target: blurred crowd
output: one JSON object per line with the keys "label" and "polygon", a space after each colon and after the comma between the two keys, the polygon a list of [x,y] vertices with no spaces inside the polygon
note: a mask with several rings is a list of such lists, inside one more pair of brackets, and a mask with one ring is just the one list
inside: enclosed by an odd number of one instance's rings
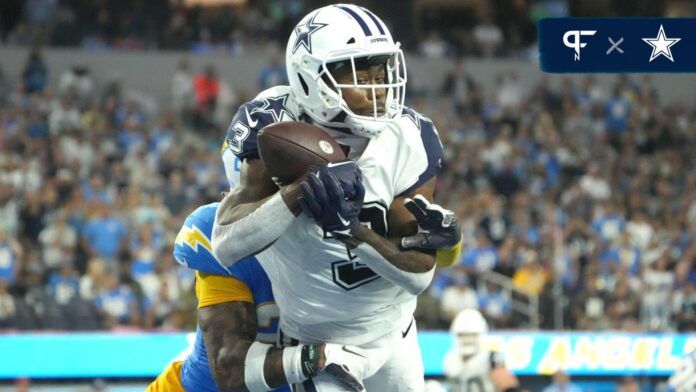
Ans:
{"label": "blurred crowd", "polygon": [[[174,330],[193,327],[195,303],[192,290],[194,279],[191,271],[178,265],[172,255],[173,240],[186,215],[199,205],[219,199],[227,184],[219,155],[223,132],[209,124],[214,119],[213,106],[222,89],[210,67],[185,80],[188,100],[172,109],[153,111],[148,100],[123,88],[119,80],[110,80],[98,86],[87,67],[75,66],[61,74],[55,87],[47,85],[49,70],[38,51],[31,51],[20,80],[0,79],[0,328],[42,329],[147,328]],[[172,82],[175,97],[182,78],[179,74]]]}
{"label": "blurred crowd", "polygon": [[107,0],[93,1],[71,0],[6,0],[0,7],[0,33],[4,43],[23,45],[40,44],[44,45],[80,47],[91,50],[113,49],[118,50],[181,49],[204,53],[212,51],[222,51],[237,52],[250,43],[257,45],[281,39],[306,9],[301,0],[258,1],[248,2],[238,1],[216,6],[187,6],[184,1],[157,0]]}
{"label": "blurred crowd", "polygon": [[[446,328],[460,309],[479,308],[495,328],[541,327],[585,330],[664,331],[693,331],[696,324],[696,167],[696,108],[693,103],[662,105],[649,77],[617,76],[612,83],[599,83],[594,77],[568,78],[554,85],[544,78],[532,88],[525,88],[513,71],[500,73],[497,88],[485,92],[461,61],[456,62],[438,91],[414,91],[408,104],[435,120],[446,151],[446,166],[439,178],[436,199],[460,215],[466,240],[461,259],[450,269],[439,270],[429,291],[421,296],[417,315],[423,328]],[[236,97],[211,66],[195,71],[183,60],[172,77],[171,101],[155,109],[147,99],[124,88],[118,79],[97,83],[90,70],[77,64],[60,75],[57,85],[47,85],[49,69],[38,51],[31,51],[20,80],[0,79],[0,328],[41,329],[149,328],[175,330],[194,326],[193,274],[174,261],[171,245],[184,217],[198,205],[216,200],[227,186],[219,154],[225,127],[243,97]],[[278,59],[259,69],[259,89],[285,80]]]}
{"label": "blurred crowd", "polygon": [[[13,45],[41,45],[79,47],[89,50],[136,50],[169,49],[187,50],[197,53],[241,53],[268,43],[285,46],[288,31],[311,9],[335,2],[326,0],[266,0],[217,2],[212,6],[195,5],[196,1],[144,0],[4,0],[0,5],[0,42]],[[579,0],[512,0],[445,2],[418,2],[411,0],[364,0],[355,2],[371,9],[380,15],[406,48],[430,56],[470,55],[493,56],[532,53],[526,50],[535,46],[535,22],[544,17],[583,16],[655,16],[675,13],[669,12],[671,2],[687,9],[675,14],[683,16],[693,15],[694,8],[674,0],[596,1],[589,6]],[[395,9],[411,8],[411,12],[395,13]]]}
{"label": "blurred crowd", "polygon": [[439,200],[456,211],[464,224],[466,245],[460,262],[453,268],[440,270],[429,293],[420,300],[440,307],[421,306],[420,314],[423,324],[444,329],[459,310],[469,307],[479,307],[496,328],[528,326],[535,319],[514,303],[530,304],[530,298],[538,299],[538,320],[541,327],[586,330],[661,331],[693,331],[696,324],[696,166],[696,109],[693,102],[670,105],[661,104],[651,77],[617,76],[613,83],[600,83],[592,76],[565,79],[555,87],[545,79],[529,90],[524,88],[514,71],[500,74],[496,88],[486,95],[461,63],[455,65],[435,101],[422,98],[412,103],[435,119],[447,154],[447,165],[438,185]]}
{"label": "blurred crowd", "polygon": [[[288,33],[303,15],[315,8],[336,2],[328,0],[265,0],[216,2],[212,5],[200,5],[201,1],[139,0],[4,0],[0,5],[0,43],[15,45],[44,45],[82,48],[88,50],[132,50],[177,49],[202,54],[214,52],[240,54],[266,44],[285,46]],[[586,16],[660,16],[687,17],[696,15],[696,5],[683,0],[640,0],[626,1],[600,0],[588,3],[580,0],[513,0],[432,2],[409,0],[363,0],[355,2],[372,10],[382,17],[393,33],[407,49],[432,57],[457,56],[535,56],[536,22],[545,17]],[[409,8],[411,12],[395,13],[395,9]]]}

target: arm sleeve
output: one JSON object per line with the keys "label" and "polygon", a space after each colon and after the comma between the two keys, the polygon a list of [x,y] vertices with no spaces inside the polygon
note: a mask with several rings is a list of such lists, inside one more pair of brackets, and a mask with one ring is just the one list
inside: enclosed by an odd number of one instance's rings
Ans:
{"label": "arm sleeve", "polygon": [[213,252],[215,256],[224,266],[229,267],[233,265],[241,259],[257,253],[277,239],[294,221],[296,217],[283,200],[280,193],[276,193],[249,215],[229,224],[219,224],[216,214],[211,243]]}
{"label": "arm sleeve", "polygon": [[240,301],[254,303],[253,297],[250,288],[242,281],[233,277],[220,276],[203,273],[196,271],[196,294],[198,298],[198,308],[201,308],[225,302]]}
{"label": "arm sleeve", "polygon": [[393,265],[369,244],[363,243],[354,249],[353,253],[361,258],[361,260],[379,275],[385,279],[405,289],[413,295],[417,295],[424,291],[429,285],[434,275],[435,267],[428,271],[419,273],[404,271]]}

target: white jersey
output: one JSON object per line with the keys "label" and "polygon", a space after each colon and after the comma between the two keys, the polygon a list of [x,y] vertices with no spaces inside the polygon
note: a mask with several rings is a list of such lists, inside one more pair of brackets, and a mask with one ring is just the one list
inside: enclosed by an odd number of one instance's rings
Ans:
{"label": "white jersey", "polygon": [[500,353],[484,350],[480,351],[466,361],[462,357],[456,349],[451,351],[445,356],[444,365],[444,372],[451,386],[451,392],[496,392],[496,389],[490,378],[490,374],[493,369],[504,366],[504,360]]}
{"label": "white jersey", "polygon": [[674,372],[668,381],[669,391],[680,392],[691,392],[696,390],[696,350],[693,350],[683,358],[675,369]]}
{"label": "white jersey", "polygon": [[[399,321],[411,317],[416,305],[416,297],[400,287],[380,277],[347,250],[344,244],[330,237],[310,218],[300,215],[284,234],[269,248],[257,256],[272,282],[274,294],[281,313],[281,330],[288,335],[305,342],[330,342],[358,345],[388,334],[400,325]],[[442,147],[432,122],[410,109],[405,109],[404,115],[392,123],[377,137],[369,141],[334,130],[327,130],[340,143],[351,147],[349,158],[354,159],[362,171],[366,193],[360,220],[382,235],[387,233],[387,211],[395,197],[408,193],[435,176],[441,165]],[[227,144],[233,153],[241,159],[258,159],[256,132],[267,124],[280,121],[305,120],[292,101],[289,86],[279,86],[262,92],[255,100],[241,106],[228,132]]]}

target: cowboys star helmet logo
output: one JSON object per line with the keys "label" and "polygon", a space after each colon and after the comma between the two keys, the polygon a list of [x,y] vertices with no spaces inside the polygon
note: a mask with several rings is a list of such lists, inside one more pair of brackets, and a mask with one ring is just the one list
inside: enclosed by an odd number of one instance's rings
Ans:
{"label": "cowboys star helmet logo", "polygon": [[297,36],[293,49],[293,55],[300,46],[304,46],[309,53],[312,54],[311,35],[318,30],[328,25],[326,24],[313,21],[318,16],[316,12],[315,15],[303,25],[298,25],[295,29]]}

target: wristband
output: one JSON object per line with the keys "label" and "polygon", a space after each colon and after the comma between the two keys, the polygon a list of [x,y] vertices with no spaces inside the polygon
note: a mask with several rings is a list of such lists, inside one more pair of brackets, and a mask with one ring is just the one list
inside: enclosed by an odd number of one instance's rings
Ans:
{"label": "wristband", "polygon": [[454,246],[450,248],[438,249],[436,251],[436,263],[437,267],[442,268],[449,267],[458,260],[461,253],[462,245],[462,241],[461,236],[459,242]]}
{"label": "wristband", "polygon": [[271,389],[266,383],[264,373],[264,365],[267,352],[272,346],[268,344],[257,342],[255,340],[249,348],[246,357],[244,367],[244,378],[246,387],[250,392],[263,391],[267,391]]}
{"label": "wristband", "polygon": [[301,359],[302,355],[302,348],[305,346],[295,346],[293,347],[285,347],[283,350],[283,367],[285,376],[288,384],[300,384],[308,378],[304,373]]}

